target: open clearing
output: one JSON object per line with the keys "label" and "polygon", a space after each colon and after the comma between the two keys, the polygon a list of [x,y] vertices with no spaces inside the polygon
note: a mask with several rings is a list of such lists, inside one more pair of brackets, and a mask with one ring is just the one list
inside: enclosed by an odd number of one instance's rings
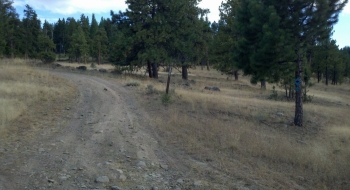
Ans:
{"label": "open clearing", "polygon": [[[309,94],[314,96],[313,101],[304,105],[304,128],[293,126],[294,101],[276,101],[268,99],[272,85],[265,91],[260,90],[258,86],[250,85],[248,77],[240,77],[239,81],[226,80],[226,76],[214,71],[203,71],[199,68],[190,70],[189,81],[183,81],[176,70],[172,78],[170,100],[167,105],[163,105],[166,77],[166,72],[160,72],[160,78],[156,80],[143,76],[144,71],[140,71],[138,75],[115,75],[93,71],[81,71],[65,68],[42,68],[28,67],[24,63],[1,63],[0,107],[0,189],[110,189],[117,186],[121,189],[293,189],[350,189],[350,119],[348,115],[350,108],[350,85],[330,86],[319,84],[311,88]],[[204,86],[218,86],[221,91],[207,91]],[[62,64],[76,67],[77,64]],[[126,86],[131,83],[139,86]],[[111,68],[103,65],[107,69]]]}

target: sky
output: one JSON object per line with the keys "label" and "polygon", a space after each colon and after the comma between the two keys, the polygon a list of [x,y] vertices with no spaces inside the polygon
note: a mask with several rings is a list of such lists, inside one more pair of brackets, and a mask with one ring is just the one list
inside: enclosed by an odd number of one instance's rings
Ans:
{"label": "sky", "polygon": [[[91,15],[94,13],[97,20],[99,22],[101,17],[110,18],[110,11],[112,10],[115,12],[121,11],[125,11],[127,7],[124,0],[83,0],[85,1],[77,0],[14,0],[14,6],[22,19],[23,15],[23,11],[26,4],[30,5],[36,12],[38,16],[42,21],[46,20],[51,23],[55,23],[60,18],[75,17],[73,18],[79,19],[81,14],[85,14],[87,16],[91,19]],[[350,3],[347,5],[339,16],[339,21],[334,27],[333,40],[334,38],[341,49],[345,46],[350,46]],[[211,22],[218,21],[219,19],[219,11],[218,9],[220,5],[222,0],[202,0],[199,5],[201,8],[205,8],[210,10],[208,17]]]}

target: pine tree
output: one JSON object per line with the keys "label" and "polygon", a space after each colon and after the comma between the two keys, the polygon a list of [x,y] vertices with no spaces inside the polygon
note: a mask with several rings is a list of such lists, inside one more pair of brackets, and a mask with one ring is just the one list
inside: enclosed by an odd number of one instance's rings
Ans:
{"label": "pine tree", "polygon": [[92,44],[93,50],[92,48],[93,55],[97,57],[97,61],[99,65],[101,62],[101,58],[105,56],[103,55],[106,55],[107,51],[108,40],[106,32],[103,28],[100,28],[96,33],[93,39]]}
{"label": "pine tree", "polygon": [[24,45],[23,43],[24,51],[24,57],[25,59],[32,58],[37,58],[38,56],[37,51],[38,53],[38,38],[40,31],[41,27],[41,23],[37,16],[36,12],[33,9],[33,8],[28,5],[25,6],[24,15],[23,21],[24,37]]}
{"label": "pine tree", "polygon": [[[327,1],[321,0],[280,1],[255,1],[241,0],[241,6],[239,7],[237,17],[239,29],[243,38],[240,40],[238,49],[239,53],[235,56],[239,63],[240,68],[242,68],[246,74],[250,74],[257,80],[263,80],[266,78],[275,80],[279,78],[279,65],[290,62],[294,62],[296,66],[295,72],[296,94],[296,100],[294,124],[301,127],[303,124],[302,87],[303,56],[306,54],[307,46],[311,39],[317,39],[330,32],[329,28],[338,21],[338,15],[348,1],[331,0]],[[291,57],[291,52],[295,54]]]}
{"label": "pine tree", "polygon": [[6,31],[7,31],[9,26],[10,14],[14,12],[14,9],[12,5],[13,2],[9,0],[0,0],[0,58],[3,56],[7,42],[6,41]]}
{"label": "pine tree", "polygon": [[240,5],[238,0],[228,0],[227,2],[223,2],[219,8],[220,12],[220,18],[219,22],[214,26],[213,30],[217,30],[216,34],[215,32],[213,43],[211,45],[211,52],[212,56],[211,59],[215,63],[214,67],[223,73],[228,74],[233,74],[236,80],[238,80],[238,70],[236,66],[235,61],[233,58],[235,52],[235,48],[237,45],[237,41],[239,37],[236,29],[236,7]]}
{"label": "pine tree", "polygon": [[172,59],[179,63],[182,69],[182,78],[186,80],[188,79],[188,67],[195,61],[198,56],[198,52],[196,46],[199,40],[197,36],[201,34],[202,25],[198,17],[200,16],[203,17],[209,10],[203,10],[198,7],[198,0],[179,0],[173,2],[173,6],[170,6],[171,10],[169,13],[169,22],[171,26],[170,39],[169,37],[170,54]]}
{"label": "pine tree", "polygon": [[148,70],[150,71],[150,77],[154,78],[158,78],[158,64],[169,58],[166,48],[166,43],[169,36],[169,31],[170,27],[168,23],[167,16],[169,12],[169,8],[172,4],[172,1],[158,0],[127,0],[126,3],[128,7],[126,14],[131,23],[132,30],[135,36],[133,41],[134,47],[137,52],[137,58],[136,62],[142,62],[140,63],[146,62],[148,66]]}
{"label": "pine tree", "polygon": [[78,27],[74,32],[72,36],[72,39],[71,44],[69,50],[68,50],[71,57],[75,57],[78,62],[81,62],[81,59],[84,59],[84,63],[86,63],[87,53],[88,55],[88,47],[84,32],[81,26],[78,26]]}

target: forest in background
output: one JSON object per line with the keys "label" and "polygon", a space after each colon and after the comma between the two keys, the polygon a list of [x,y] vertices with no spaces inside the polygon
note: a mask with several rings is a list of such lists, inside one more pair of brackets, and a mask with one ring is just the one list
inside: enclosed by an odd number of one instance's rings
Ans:
{"label": "forest in background", "polygon": [[333,26],[338,20],[338,15],[346,4],[347,0],[316,1],[306,0],[289,2],[284,1],[229,0],[220,6],[220,21],[211,23],[206,16],[209,11],[198,7],[198,0],[127,0],[128,9],[123,12],[111,12],[111,18],[102,18],[98,23],[93,13],[91,20],[83,13],[78,20],[72,17],[59,19],[56,23],[41,22],[35,11],[30,5],[26,5],[23,19],[19,18],[11,0],[0,0],[0,57],[32,59],[39,59],[46,63],[54,62],[58,58],[67,57],[70,62],[88,63],[92,62],[99,64],[108,62],[116,66],[116,70],[127,70],[131,72],[146,66],[150,78],[158,78],[158,71],[160,67],[175,67],[181,70],[183,80],[188,80],[188,69],[195,66],[212,67],[226,74],[233,74],[238,81],[239,73],[251,76],[251,83],[260,83],[263,89],[266,82],[273,83],[285,89],[287,97],[296,101],[295,124],[302,127],[302,101],[307,101],[307,87],[312,86],[312,77],[316,78],[317,82],[336,85],[346,81],[350,73],[350,47],[339,48],[332,38]]}

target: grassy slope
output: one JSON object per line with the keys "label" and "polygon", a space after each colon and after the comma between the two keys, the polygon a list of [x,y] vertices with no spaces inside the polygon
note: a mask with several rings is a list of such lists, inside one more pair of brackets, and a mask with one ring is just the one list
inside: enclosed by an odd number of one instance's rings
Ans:
{"label": "grassy slope", "polygon": [[[165,87],[165,73],[157,80],[141,79],[141,85],[138,89],[140,100],[154,118],[154,129],[166,139],[166,143],[173,148],[179,147],[199,159],[225,171],[230,175],[247,180],[247,186],[257,183],[268,188],[319,189],[348,189],[350,184],[349,178],[350,174],[350,118],[346,115],[350,109],[349,84],[344,84],[340,86],[326,86],[321,83],[310,89],[309,95],[314,95],[313,103],[304,104],[304,128],[293,126],[294,102],[268,100],[273,85],[269,85],[267,91],[261,91],[258,86],[251,86],[247,77],[241,77],[239,81],[226,80],[226,77],[215,71],[202,71],[198,69],[191,72],[188,88],[178,75],[173,76],[171,88],[176,90],[171,98],[173,102],[167,106],[162,106],[160,101]],[[221,88],[220,92],[205,91],[204,86],[217,86]],[[159,93],[153,93],[146,88],[150,84]],[[278,92],[283,97],[283,90]]]}
{"label": "grassy slope", "polygon": [[32,68],[22,60],[1,60],[0,63],[0,119],[0,139],[3,142],[19,139],[28,139],[26,140],[34,139],[37,134],[42,128],[49,127],[54,123],[56,124],[59,122],[58,117],[61,116],[62,112],[76,94],[75,86],[64,79],[51,75],[45,71],[37,71]]}

